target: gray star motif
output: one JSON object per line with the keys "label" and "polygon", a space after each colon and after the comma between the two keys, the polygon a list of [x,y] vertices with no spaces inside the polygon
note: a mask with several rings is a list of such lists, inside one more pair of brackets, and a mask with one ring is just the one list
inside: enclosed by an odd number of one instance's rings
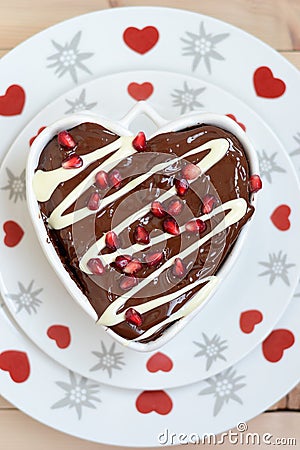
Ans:
{"label": "gray star motif", "polygon": [[178,89],[174,89],[171,95],[173,98],[173,107],[181,107],[181,114],[184,114],[187,110],[192,111],[197,108],[203,107],[204,105],[198,101],[197,97],[203,92],[204,92],[206,88],[200,88],[196,89],[189,87],[185,80],[182,90]]}
{"label": "gray star motif", "polygon": [[90,110],[94,108],[97,104],[97,102],[87,103],[86,98],[86,91],[87,90],[83,89],[80,94],[79,97],[72,100],[66,99],[66,103],[71,107],[64,113],[66,114],[70,114],[77,113],[84,110]]}
{"label": "gray star motif", "polygon": [[287,254],[283,254],[281,250],[277,255],[274,253],[269,253],[269,262],[260,262],[258,263],[268,269],[258,275],[261,276],[269,276],[269,284],[272,285],[276,278],[280,278],[285,284],[289,286],[290,284],[288,276],[288,270],[296,264],[286,264]]}
{"label": "gray star motif", "polygon": [[193,341],[195,342],[193,343],[201,349],[193,356],[198,357],[204,356],[206,359],[206,370],[209,370],[212,365],[216,360],[220,359],[226,362],[226,357],[222,354],[228,347],[226,340],[222,340],[220,336],[214,335],[211,339],[204,333],[202,333],[203,339],[203,343]]}
{"label": "gray star motif", "polygon": [[60,400],[51,406],[51,409],[54,409],[66,407],[71,408],[75,408],[79,421],[82,417],[83,408],[85,407],[89,408],[96,409],[94,402],[102,402],[96,395],[99,391],[99,384],[91,381],[86,378],[69,371],[70,383],[62,381],[57,381],[56,383],[59,387],[65,391],[65,396]]}
{"label": "gray star motif", "polygon": [[199,30],[199,35],[191,32],[186,32],[187,38],[180,38],[186,45],[183,49],[183,56],[190,56],[194,57],[192,65],[192,71],[195,71],[201,61],[203,60],[207,70],[210,75],[211,73],[211,64],[210,59],[214,59],[220,61],[225,59],[220,53],[215,50],[217,44],[225,39],[231,34],[225,33],[214,35],[210,33],[206,33],[203,22],[201,22]]}
{"label": "gray star motif", "polygon": [[272,175],[270,175],[274,172],[280,173],[284,173],[287,171],[286,170],[279,166],[276,162],[277,151],[271,155],[269,157],[265,151],[266,150],[262,150],[262,152],[257,152],[259,163],[261,177],[265,177],[268,182],[272,184]]}
{"label": "gray star motif", "polygon": [[37,314],[37,308],[43,303],[38,297],[43,290],[42,288],[33,290],[34,280],[32,280],[26,289],[22,282],[18,282],[19,292],[16,294],[8,294],[7,297],[15,302],[17,308],[16,313],[18,313],[23,310],[27,312],[30,316],[32,312]]}
{"label": "gray star motif", "polygon": [[51,68],[55,68],[55,74],[57,74],[59,78],[68,73],[69,73],[73,81],[77,84],[78,80],[77,69],[81,69],[87,73],[91,74],[91,72],[82,61],[87,59],[94,55],[90,52],[81,52],[78,48],[79,43],[81,38],[81,31],[79,31],[73,38],[69,43],[62,45],[53,40],[51,41],[57,52],[50,56],[46,58],[53,62],[46,67]]}
{"label": "gray star motif", "polygon": [[243,403],[242,399],[235,393],[247,385],[244,383],[240,383],[241,380],[245,378],[245,376],[236,376],[236,371],[231,367],[213,377],[204,380],[209,386],[205,388],[198,394],[201,395],[214,395],[215,401],[213,411],[213,416],[217,416],[225,404],[227,404],[230,400],[234,400],[242,405]]}
{"label": "gray star motif", "polygon": [[14,175],[12,171],[8,168],[6,168],[6,172],[8,177],[8,184],[0,189],[4,190],[8,190],[9,192],[9,200],[13,200],[15,204],[18,200],[22,201],[26,199],[26,195],[25,174],[25,169],[23,170],[19,176]]}
{"label": "gray star motif", "polygon": [[297,148],[290,153],[290,156],[295,156],[300,154],[300,132],[299,132],[293,137],[296,142],[298,146]]}
{"label": "gray star motif", "polygon": [[124,354],[123,352],[115,352],[116,342],[112,343],[108,350],[103,341],[101,341],[101,351],[95,351],[91,352],[98,358],[98,363],[89,370],[94,371],[100,370],[107,371],[110,379],[112,376],[113,370],[121,370],[125,364],[123,360]]}

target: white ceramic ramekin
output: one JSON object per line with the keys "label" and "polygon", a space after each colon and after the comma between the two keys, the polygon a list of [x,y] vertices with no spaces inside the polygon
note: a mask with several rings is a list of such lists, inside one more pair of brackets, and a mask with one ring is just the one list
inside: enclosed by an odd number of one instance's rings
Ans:
{"label": "white ceramic ramekin", "polygon": [[[33,188],[33,178],[42,150],[51,139],[60,131],[72,128],[82,123],[87,122],[97,123],[119,135],[133,135],[129,130],[130,123],[140,114],[145,114],[156,124],[157,130],[150,138],[161,133],[177,131],[199,124],[215,125],[228,131],[237,137],[243,146],[250,165],[250,174],[258,174],[259,168],[256,153],[246,134],[236,122],[225,116],[212,113],[195,113],[185,115],[174,121],[169,122],[163,118],[151,107],[145,102],[139,102],[123,119],[116,123],[111,122],[106,118],[87,113],[76,114],[59,120],[46,128],[35,140],[32,145],[27,162],[26,175],[27,202],[31,219],[39,241],[48,260],[62,282],[72,296],[83,309],[93,320],[97,322],[97,315],[86,297],[69,275],[50,241],[44,224]],[[147,343],[136,342],[127,340],[121,337],[109,328],[105,328],[111,337],[123,345],[139,351],[152,351],[158,349],[178,333],[206,305],[231,269],[241,251],[251,224],[251,219],[242,229],[232,249],[217,274],[219,281],[217,287],[208,295],[203,303],[188,315],[173,324],[159,337],[155,340]],[[254,193],[251,197],[251,204],[255,207],[257,197]]]}

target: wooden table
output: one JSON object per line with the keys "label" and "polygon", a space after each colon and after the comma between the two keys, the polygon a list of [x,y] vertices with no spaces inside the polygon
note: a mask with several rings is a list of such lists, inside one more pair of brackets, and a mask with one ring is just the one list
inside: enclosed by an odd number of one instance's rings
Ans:
{"label": "wooden table", "polygon": [[[212,16],[237,26],[251,33],[264,41],[276,49],[293,64],[300,69],[300,0],[211,0],[207,1],[191,0],[168,0],[164,1],[154,0],[145,0],[141,2],[134,0],[13,0],[7,1],[1,0],[0,11],[0,57],[27,38],[49,26],[66,19],[85,13],[102,9],[123,6],[136,6],[140,5],[165,6],[182,8]],[[89,443],[66,435],[42,425],[26,416],[0,397],[0,450],[48,450],[105,449],[109,446]],[[297,446],[285,446],[284,448],[300,448],[300,384],[291,393],[275,405],[267,412],[257,417],[249,423],[249,430],[255,432],[270,432],[276,436],[297,437]],[[195,446],[185,446],[185,448],[195,448]],[[244,448],[233,445],[235,449]],[[269,448],[269,446],[262,446],[259,448]],[[212,447],[200,446],[204,449]],[[246,448],[255,448],[250,445]],[[232,447],[226,444],[226,448]]]}

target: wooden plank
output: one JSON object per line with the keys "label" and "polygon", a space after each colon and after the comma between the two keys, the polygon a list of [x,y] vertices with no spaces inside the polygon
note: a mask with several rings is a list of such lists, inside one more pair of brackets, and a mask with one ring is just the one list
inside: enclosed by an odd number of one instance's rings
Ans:
{"label": "wooden plank", "polygon": [[289,394],[287,398],[287,408],[292,410],[296,410],[300,411],[300,384],[298,384]]}
{"label": "wooden plank", "polygon": [[109,0],[71,0],[42,0],[12,0],[8,2],[2,0],[0,3],[0,42],[2,48],[12,48],[34,34],[48,27],[66,19],[82,14],[107,8],[109,7]]}
{"label": "wooden plank", "polygon": [[11,409],[15,407],[12,405],[6,400],[4,398],[0,396],[0,410],[3,409]]}
{"label": "wooden plank", "polygon": [[287,58],[292,64],[300,70],[300,52],[298,51],[295,51],[291,52],[280,52],[283,56]]}
{"label": "wooden plank", "polygon": [[[142,5],[163,6],[182,8],[212,16],[236,25],[260,38],[274,47],[281,50],[287,50],[300,49],[300,2],[296,0],[229,0],[225,1],[215,0],[206,1],[192,0],[164,0],[143,0]],[[77,15],[109,7],[122,6],[141,6],[141,0],[84,0],[72,0],[71,4],[69,0],[30,0],[30,7],[28,7],[28,0],[12,0],[8,2],[1,1],[0,10],[0,41],[2,48],[11,48],[30,36],[43,29],[58,22]]]}
{"label": "wooden plank", "polygon": [[[10,450],[16,450],[20,449],[25,450],[51,450],[55,449],[60,450],[72,449],[73,450],[111,450],[110,446],[88,442],[67,435],[43,425],[20,412],[15,410],[0,411],[0,437],[1,449]],[[265,433],[270,433],[275,438],[289,437],[296,438],[300,443],[300,414],[296,413],[270,413],[263,414],[248,422],[248,432],[253,433],[257,433],[261,436]],[[245,446],[238,446],[225,441],[224,448],[241,449]],[[212,445],[201,445],[201,449],[207,450],[211,450]],[[259,449],[270,449],[270,445],[260,444]],[[184,446],[185,449],[196,449],[194,444]],[[116,450],[128,450],[128,447],[116,447]],[[181,450],[183,446],[175,446],[171,448],[177,450]],[[284,449],[297,448],[296,446],[291,446],[285,445]],[[257,448],[257,446],[247,445],[247,449],[252,449]],[[178,430],[181,432],[185,430]]]}
{"label": "wooden plank", "polygon": [[286,396],[279,401],[275,404],[271,406],[268,410],[269,411],[283,410],[287,409],[287,407],[288,397]]}

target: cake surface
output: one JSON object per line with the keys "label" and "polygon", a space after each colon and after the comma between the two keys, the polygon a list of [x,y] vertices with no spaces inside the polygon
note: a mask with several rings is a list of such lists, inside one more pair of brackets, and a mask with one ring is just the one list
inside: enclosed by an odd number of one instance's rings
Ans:
{"label": "cake surface", "polygon": [[242,145],[234,135],[216,126],[201,124],[185,130],[158,135],[146,142],[142,133],[137,136],[119,136],[95,123],[83,123],[53,138],[41,152],[34,178],[34,189],[50,239],[68,273],[85,295],[96,312],[100,322],[125,339],[146,342],[154,341],[174,322],[187,315],[200,304],[215,286],[218,271],[228,256],[243,226],[253,214],[254,209],[250,202],[251,192],[251,177],[248,160]]}

